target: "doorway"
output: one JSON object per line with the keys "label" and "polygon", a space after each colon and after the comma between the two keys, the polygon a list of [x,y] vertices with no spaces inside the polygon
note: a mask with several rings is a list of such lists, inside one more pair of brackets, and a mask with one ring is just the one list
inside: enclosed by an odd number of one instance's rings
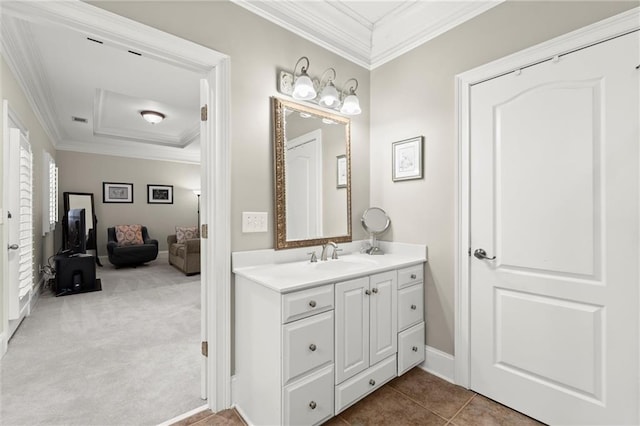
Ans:
{"label": "doorway", "polygon": [[81,2],[14,2],[3,6],[2,13],[52,25],[61,25],[74,30],[132,48],[141,53],[159,60],[196,70],[205,75],[209,90],[208,114],[200,129],[206,139],[201,152],[201,188],[202,192],[200,214],[205,236],[202,241],[201,304],[203,312],[202,325],[203,341],[208,342],[208,357],[203,357],[203,390],[208,398],[208,405],[214,412],[230,406],[230,324],[229,318],[230,300],[228,284],[230,280],[229,205],[229,136],[229,59],[226,55]]}
{"label": "doorway", "polygon": [[[458,76],[461,107],[460,217],[457,265],[456,382],[549,424],[615,424],[638,423],[638,303],[638,198],[638,88],[639,36],[637,31],[638,9],[591,27],[564,44],[553,40],[556,54],[550,55],[543,44],[537,53],[520,54],[521,64],[536,64],[501,73],[496,63]],[[513,58],[505,58],[503,66],[514,66]]]}

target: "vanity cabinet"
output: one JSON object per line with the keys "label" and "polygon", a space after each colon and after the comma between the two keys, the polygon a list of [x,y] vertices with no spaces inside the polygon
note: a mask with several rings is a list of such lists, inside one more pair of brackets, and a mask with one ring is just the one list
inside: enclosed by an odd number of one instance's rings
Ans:
{"label": "vanity cabinet", "polygon": [[347,379],[368,368],[372,365],[396,353],[397,349],[397,331],[396,298],[397,276],[395,271],[383,273],[339,283],[335,287],[336,313],[336,383],[340,383]]}
{"label": "vanity cabinet", "polygon": [[249,424],[290,425],[313,425],[322,423],[334,416],[334,288],[332,284],[285,294],[281,294],[253,281],[236,275],[236,327],[235,402],[240,413]]}
{"label": "vanity cabinet", "polygon": [[425,360],[425,334],[424,311],[424,298],[423,269],[422,265],[402,269],[398,271],[398,375],[402,374]]}
{"label": "vanity cabinet", "polygon": [[249,424],[266,425],[314,425],[323,423],[396,377],[424,360],[423,263],[412,262],[411,266],[386,268],[382,271],[358,274],[293,290],[283,286],[279,288],[251,270],[253,277],[236,273],[235,292],[235,375],[232,384],[233,399],[237,409]]}

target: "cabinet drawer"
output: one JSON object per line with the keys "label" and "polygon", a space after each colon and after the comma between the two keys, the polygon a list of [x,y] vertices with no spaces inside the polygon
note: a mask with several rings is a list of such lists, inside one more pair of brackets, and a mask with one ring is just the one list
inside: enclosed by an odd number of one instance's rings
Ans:
{"label": "cabinet drawer", "polygon": [[283,378],[285,384],[305,373],[325,364],[333,362],[334,354],[334,312],[330,311],[290,323],[283,326]]}
{"label": "cabinet drawer", "polygon": [[396,376],[396,356],[395,354],[371,367],[359,374],[335,387],[335,399],[336,415],[356,402],[364,396],[374,391]]}
{"label": "cabinet drawer", "polygon": [[398,270],[398,288],[401,288],[415,284],[423,281],[423,264],[414,266]]}
{"label": "cabinet drawer", "polygon": [[283,392],[284,408],[284,425],[314,425],[319,424],[333,417],[334,408],[333,387],[333,364],[315,373],[310,375],[297,382],[285,387]]}
{"label": "cabinet drawer", "polygon": [[334,303],[334,294],[333,285],[327,285],[286,294],[282,296],[282,322],[286,323],[318,313],[333,309]]}
{"label": "cabinet drawer", "polygon": [[423,306],[424,302],[423,291],[423,283],[407,287],[406,287],[398,291],[398,330],[401,331],[424,320],[424,310]]}
{"label": "cabinet drawer", "polygon": [[398,375],[403,374],[411,368],[423,362],[425,358],[425,346],[424,342],[425,336],[424,322],[423,322],[403,332],[398,335]]}

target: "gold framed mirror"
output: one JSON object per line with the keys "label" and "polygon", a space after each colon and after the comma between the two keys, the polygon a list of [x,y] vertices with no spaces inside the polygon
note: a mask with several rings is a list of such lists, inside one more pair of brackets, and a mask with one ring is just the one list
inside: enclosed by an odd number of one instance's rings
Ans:
{"label": "gold framed mirror", "polygon": [[350,119],[321,109],[272,97],[275,174],[275,209],[276,249],[303,247],[318,245],[331,241],[338,243],[352,241],[351,212],[351,167],[350,144]]}

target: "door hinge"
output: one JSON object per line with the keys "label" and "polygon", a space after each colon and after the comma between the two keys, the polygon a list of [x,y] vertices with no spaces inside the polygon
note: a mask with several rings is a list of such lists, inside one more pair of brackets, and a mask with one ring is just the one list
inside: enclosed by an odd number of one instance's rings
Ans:
{"label": "door hinge", "polygon": [[201,351],[203,356],[208,357],[208,342],[206,341],[202,341],[201,344]]}
{"label": "door hinge", "polygon": [[202,224],[201,227],[201,235],[200,233],[201,238],[205,239],[208,238],[208,225],[206,224]]}
{"label": "door hinge", "polygon": [[10,211],[7,211],[7,218],[10,219],[12,218],[12,215]]}
{"label": "door hinge", "polygon": [[468,250],[468,255],[470,258],[471,254],[471,247],[469,247]]}
{"label": "door hinge", "polygon": [[208,117],[208,106],[206,103],[205,105],[201,107],[201,121],[207,121]]}

